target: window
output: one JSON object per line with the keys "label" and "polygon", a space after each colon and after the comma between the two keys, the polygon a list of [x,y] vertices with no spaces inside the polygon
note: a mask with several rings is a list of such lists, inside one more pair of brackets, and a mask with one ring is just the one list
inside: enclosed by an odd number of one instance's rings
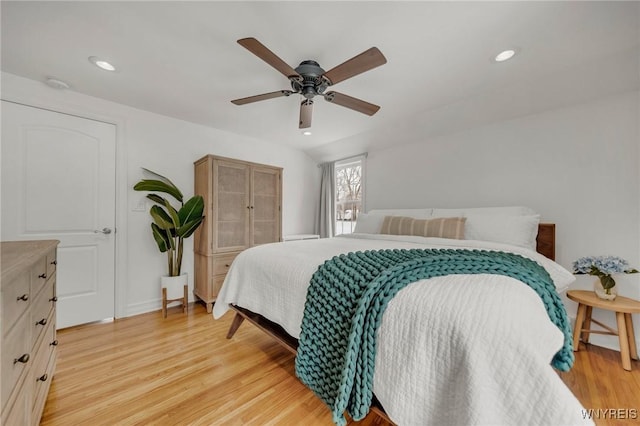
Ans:
{"label": "window", "polygon": [[364,181],[364,162],[365,156],[360,156],[335,162],[335,196],[336,216],[335,235],[352,233],[355,227],[355,223],[360,212],[363,207]]}

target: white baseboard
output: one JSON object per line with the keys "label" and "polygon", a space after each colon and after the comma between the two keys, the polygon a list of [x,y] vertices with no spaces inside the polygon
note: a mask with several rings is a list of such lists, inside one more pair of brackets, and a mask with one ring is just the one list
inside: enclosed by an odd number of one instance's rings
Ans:
{"label": "white baseboard", "polygon": [[[162,309],[162,298],[158,298],[147,301],[128,305],[126,311],[126,317],[132,316],[155,311],[158,311]],[[189,294],[189,303],[194,302],[194,298],[192,294]],[[173,304],[169,306],[174,306]]]}

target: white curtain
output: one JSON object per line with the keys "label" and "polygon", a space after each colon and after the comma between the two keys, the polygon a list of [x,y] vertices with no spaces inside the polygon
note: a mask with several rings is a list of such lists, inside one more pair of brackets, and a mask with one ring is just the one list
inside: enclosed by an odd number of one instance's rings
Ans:
{"label": "white curtain", "polygon": [[316,233],[322,238],[333,237],[335,233],[335,207],[334,203],[335,197],[335,163],[333,162],[321,164],[322,174],[320,189],[320,198],[318,219],[316,225]]}

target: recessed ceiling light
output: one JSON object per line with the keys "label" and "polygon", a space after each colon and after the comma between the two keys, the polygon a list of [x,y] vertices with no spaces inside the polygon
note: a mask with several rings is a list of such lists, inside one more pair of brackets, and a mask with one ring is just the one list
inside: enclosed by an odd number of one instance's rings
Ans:
{"label": "recessed ceiling light", "polygon": [[501,52],[493,59],[497,62],[501,62],[506,61],[510,59],[515,55],[516,51],[512,49],[508,49]]}
{"label": "recessed ceiling light", "polygon": [[303,131],[302,134],[306,136],[308,136],[312,135],[312,132],[310,131]]}
{"label": "recessed ceiling light", "polygon": [[92,56],[88,58],[90,62],[102,69],[104,70],[111,71],[115,71],[116,69],[112,64],[106,61],[95,56]]}

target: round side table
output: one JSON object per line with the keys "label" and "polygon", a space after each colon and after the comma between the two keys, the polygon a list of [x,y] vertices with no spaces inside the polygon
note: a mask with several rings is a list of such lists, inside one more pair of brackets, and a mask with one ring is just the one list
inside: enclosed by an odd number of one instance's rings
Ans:
{"label": "round side table", "polygon": [[[615,300],[611,301],[600,299],[593,291],[579,290],[571,290],[566,293],[568,298],[578,303],[578,309],[574,329],[573,340],[574,352],[578,351],[581,336],[584,343],[588,343],[590,334],[598,334],[617,335],[619,339],[622,366],[626,371],[631,371],[631,358],[638,360],[638,353],[636,345],[632,319],[631,314],[640,312],[640,301],[620,296],[617,296]],[[602,309],[615,312],[617,325],[617,331],[592,318],[592,308]],[[591,330],[591,322],[593,322],[608,331]]]}

